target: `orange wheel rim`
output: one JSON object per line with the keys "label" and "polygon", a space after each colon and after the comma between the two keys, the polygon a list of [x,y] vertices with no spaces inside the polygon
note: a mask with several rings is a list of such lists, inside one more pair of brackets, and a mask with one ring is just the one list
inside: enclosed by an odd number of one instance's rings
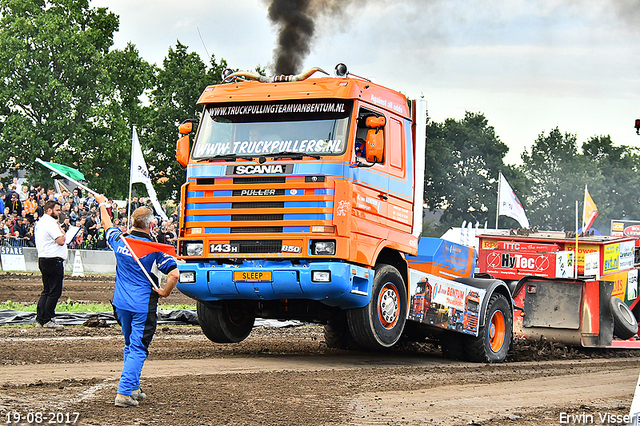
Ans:
{"label": "orange wheel rim", "polygon": [[499,351],[502,347],[504,343],[506,331],[505,322],[505,318],[502,312],[496,311],[491,318],[489,326],[489,339],[491,350],[495,352]]}
{"label": "orange wheel rim", "polygon": [[399,319],[399,293],[395,285],[388,282],[382,289],[379,294],[377,306],[379,320],[382,326],[387,329],[393,328]]}

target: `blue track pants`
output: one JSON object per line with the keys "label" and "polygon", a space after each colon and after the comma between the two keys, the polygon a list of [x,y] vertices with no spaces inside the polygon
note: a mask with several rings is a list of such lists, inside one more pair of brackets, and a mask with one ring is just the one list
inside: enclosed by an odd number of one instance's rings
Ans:
{"label": "blue track pants", "polygon": [[140,377],[144,362],[148,354],[148,349],[156,329],[157,323],[157,317],[156,312],[146,313],[137,313],[117,308],[115,308],[118,320],[121,326],[125,342],[124,353],[124,365],[119,384],[118,393],[124,395],[131,395],[132,391],[140,388]]}

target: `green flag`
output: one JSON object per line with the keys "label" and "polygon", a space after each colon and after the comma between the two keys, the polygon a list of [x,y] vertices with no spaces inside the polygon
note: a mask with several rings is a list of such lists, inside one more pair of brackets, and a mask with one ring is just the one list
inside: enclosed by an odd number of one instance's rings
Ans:
{"label": "green flag", "polygon": [[46,167],[59,174],[65,176],[74,180],[84,180],[84,175],[79,171],[70,167],[63,165],[51,162],[46,162],[39,159],[35,160],[40,163]]}

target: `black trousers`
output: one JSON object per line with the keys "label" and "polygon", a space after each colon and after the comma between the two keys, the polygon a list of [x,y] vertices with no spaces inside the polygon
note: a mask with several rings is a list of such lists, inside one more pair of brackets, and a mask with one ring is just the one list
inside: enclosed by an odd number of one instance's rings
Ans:
{"label": "black trousers", "polygon": [[37,310],[36,321],[41,324],[45,324],[55,317],[55,308],[62,293],[64,273],[64,264],[62,258],[39,258],[38,261],[39,268],[42,274],[43,290],[40,296],[37,306]]}

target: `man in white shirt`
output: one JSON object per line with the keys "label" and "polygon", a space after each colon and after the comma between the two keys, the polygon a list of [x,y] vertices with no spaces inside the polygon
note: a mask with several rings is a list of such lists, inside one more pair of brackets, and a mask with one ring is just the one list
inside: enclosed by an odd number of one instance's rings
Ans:
{"label": "man in white shirt", "polygon": [[51,200],[45,204],[44,209],[45,214],[37,221],[35,228],[35,241],[38,254],[38,265],[42,274],[43,288],[37,306],[36,327],[41,326],[49,328],[59,329],[63,327],[55,322],[55,308],[62,292],[64,273],[64,262],[67,257],[67,247],[65,241],[65,235],[58,221],[61,208],[57,201]]}

